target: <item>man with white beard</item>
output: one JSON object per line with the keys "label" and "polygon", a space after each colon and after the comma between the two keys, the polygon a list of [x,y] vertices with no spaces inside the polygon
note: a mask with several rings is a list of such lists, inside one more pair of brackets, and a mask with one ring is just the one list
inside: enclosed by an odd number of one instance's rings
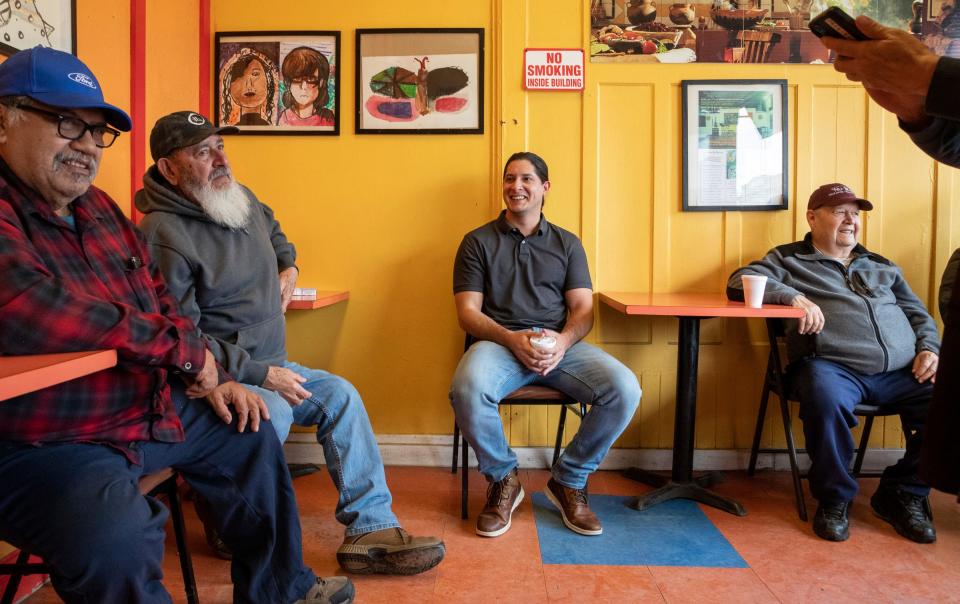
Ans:
{"label": "man with white beard", "polygon": [[343,569],[354,573],[417,574],[435,566],[444,558],[444,542],[434,537],[413,537],[404,531],[393,512],[379,452],[362,400],[354,387],[344,378],[286,360],[284,314],[297,278],[294,246],[287,240],[271,209],[233,179],[221,135],[237,133],[235,126],[218,128],[197,112],[181,111],[162,117],[153,128],[149,142],[154,163],[144,176],[144,187],[135,198],[136,206],[145,216],[140,226],[183,314],[193,320],[216,358],[226,370],[266,402],[274,428],[283,442],[292,424],[317,427],[317,438],[324,450],[328,471],[340,494],[335,518],[347,528],[345,538],[336,555]]}

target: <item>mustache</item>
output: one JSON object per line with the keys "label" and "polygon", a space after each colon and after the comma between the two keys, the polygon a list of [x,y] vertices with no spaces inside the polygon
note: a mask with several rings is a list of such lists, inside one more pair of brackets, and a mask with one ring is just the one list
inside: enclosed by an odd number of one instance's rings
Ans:
{"label": "mustache", "polygon": [[78,151],[69,150],[65,150],[55,155],[55,161],[59,163],[74,162],[79,163],[84,165],[84,167],[93,172],[96,172],[98,166],[96,158]]}
{"label": "mustache", "polygon": [[222,177],[231,177],[231,173],[228,167],[219,167],[212,170],[208,180],[211,182],[216,179]]}

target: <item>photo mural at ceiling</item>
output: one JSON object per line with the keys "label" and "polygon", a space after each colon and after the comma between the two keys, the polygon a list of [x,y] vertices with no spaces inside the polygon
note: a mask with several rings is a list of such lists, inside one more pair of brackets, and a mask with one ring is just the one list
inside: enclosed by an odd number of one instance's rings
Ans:
{"label": "photo mural at ceiling", "polygon": [[960,12],[955,12],[956,0],[718,0],[672,3],[667,0],[591,0],[591,62],[668,63],[708,62],[733,63],[788,63],[821,64],[832,60],[829,52],[808,28],[809,20],[830,6],[838,6],[853,16],[866,15],[888,26],[911,31],[938,54],[960,58]]}

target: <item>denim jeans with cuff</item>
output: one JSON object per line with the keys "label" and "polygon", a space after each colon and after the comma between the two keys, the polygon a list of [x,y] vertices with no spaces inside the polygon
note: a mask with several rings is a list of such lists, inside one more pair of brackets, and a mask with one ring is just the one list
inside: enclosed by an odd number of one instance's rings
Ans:
{"label": "denim jeans with cuff", "polygon": [[298,406],[291,406],[279,393],[259,387],[244,385],[263,398],[269,410],[272,423],[281,442],[286,440],[291,424],[302,426],[316,426],[316,437],[323,449],[327,469],[339,493],[335,515],[337,520],[346,527],[346,535],[351,536],[401,526],[392,510],[392,497],[387,486],[380,452],[360,395],[351,383],[343,378],[322,370],[313,369],[288,361],[282,366],[307,379],[301,386],[312,395]]}

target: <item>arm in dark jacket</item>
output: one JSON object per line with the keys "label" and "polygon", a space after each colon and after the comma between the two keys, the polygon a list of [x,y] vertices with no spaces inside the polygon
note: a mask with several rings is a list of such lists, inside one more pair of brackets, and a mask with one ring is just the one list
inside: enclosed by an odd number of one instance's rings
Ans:
{"label": "arm in dark jacket", "polygon": [[294,245],[287,239],[274,215],[273,210],[263,203],[258,201],[261,208],[269,225],[271,242],[277,257],[278,272],[281,272],[291,267],[295,267],[296,253]]}
{"label": "arm in dark jacket", "polygon": [[784,265],[781,251],[776,248],[767,253],[764,257],[734,271],[729,278],[726,291],[728,299],[736,301],[744,301],[741,275],[759,275],[768,277],[764,290],[763,303],[772,304],[790,305],[801,292],[787,284],[791,281],[791,275]]}
{"label": "arm in dark jacket", "polygon": [[938,62],[929,88],[924,108],[927,114],[933,118],[932,122],[918,131],[912,131],[901,125],[918,147],[938,161],[954,167],[960,167],[960,104],[956,101],[960,93],[960,59],[942,57]]}
{"label": "arm in dark jacket", "polygon": [[948,310],[950,305],[951,295],[953,291],[957,276],[958,270],[960,270],[960,247],[953,252],[953,253],[947,264],[941,280],[939,291],[938,302],[941,317],[945,325],[947,324]]}

